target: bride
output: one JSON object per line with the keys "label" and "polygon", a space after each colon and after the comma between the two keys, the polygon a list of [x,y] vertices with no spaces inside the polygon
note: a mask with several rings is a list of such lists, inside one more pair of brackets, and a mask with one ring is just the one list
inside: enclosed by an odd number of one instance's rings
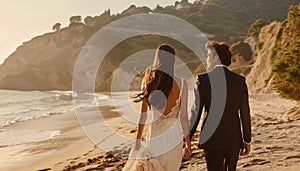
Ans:
{"label": "bride", "polygon": [[[142,85],[142,92],[134,97],[137,98],[136,102],[142,102],[141,113],[138,126],[135,146],[131,151],[129,158],[123,170],[128,171],[146,170],[149,171],[153,170],[166,171],[178,171],[181,165],[182,157],[187,157],[191,156],[191,146],[189,134],[189,127],[187,111],[188,90],[186,81],[174,75],[175,59],[175,50],[170,45],[162,44],[157,49],[152,68],[148,68],[145,73]],[[144,146],[141,141],[145,125],[147,125],[148,129],[146,139],[146,145]],[[150,113],[151,119],[150,123],[146,123],[148,113]],[[183,149],[182,139],[185,138],[185,148]]]}

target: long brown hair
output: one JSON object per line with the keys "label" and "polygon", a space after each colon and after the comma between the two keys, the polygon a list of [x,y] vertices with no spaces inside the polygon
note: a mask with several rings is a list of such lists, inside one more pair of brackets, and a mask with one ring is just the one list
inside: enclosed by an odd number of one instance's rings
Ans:
{"label": "long brown hair", "polygon": [[135,98],[139,98],[134,101],[139,102],[141,101],[146,102],[150,107],[150,105],[156,108],[161,109],[165,107],[166,100],[168,97],[173,85],[174,72],[175,56],[175,52],[174,48],[166,44],[162,44],[157,48],[155,56],[152,67],[147,68],[145,72],[142,87],[142,92],[136,95]]}

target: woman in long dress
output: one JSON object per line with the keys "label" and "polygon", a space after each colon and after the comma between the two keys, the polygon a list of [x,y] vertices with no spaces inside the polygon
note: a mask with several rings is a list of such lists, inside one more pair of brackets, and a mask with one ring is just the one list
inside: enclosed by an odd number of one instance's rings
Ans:
{"label": "woman in long dress", "polygon": [[[145,72],[141,93],[136,95],[137,101],[142,101],[141,113],[137,131],[135,147],[131,151],[128,161],[123,169],[125,171],[135,171],[140,170],[149,171],[153,170],[164,171],[178,171],[181,165],[182,157],[189,157],[191,154],[191,146],[189,134],[189,127],[187,111],[188,92],[187,88],[187,84],[185,80],[174,75],[175,59],[175,50],[170,45],[162,44],[157,49],[152,68]],[[141,142],[145,125],[149,126],[146,138],[146,146],[142,145]],[[147,116],[151,113],[151,121],[146,124]],[[185,140],[185,147],[183,150],[183,137]]]}

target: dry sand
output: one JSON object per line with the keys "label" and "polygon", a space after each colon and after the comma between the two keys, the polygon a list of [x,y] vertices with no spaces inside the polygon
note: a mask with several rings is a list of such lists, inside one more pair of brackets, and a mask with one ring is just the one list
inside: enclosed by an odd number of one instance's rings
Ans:
{"label": "dry sand", "polygon": [[[296,102],[279,98],[277,94],[259,94],[250,96],[250,100],[253,130],[253,135],[252,150],[250,155],[246,157],[241,157],[238,163],[238,170],[251,170],[256,171],[263,170],[267,170],[282,171],[280,170],[296,171],[300,170],[300,138],[299,134],[300,130],[300,118],[291,116],[286,114],[290,109],[296,106]],[[121,158],[115,155],[103,151],[92,143],[85,135],[79,126],[73,113],[62,116],[58,115],[43,119],[48,123],[52,119],[63,119],[60,117],[65,117],[61,125],[64,129],[61,135],[50,140],[29,145],[28,148],[29,157],[39,154],[45,154],[38,160],[34,160],[27,164],[19,164],[18,169],[14,168],[10,170],[32,171],[33,170],[90,170],[121,170],[126,161],[126,158]],[[197,149],[196,144],[197,135],[193,140],[193,156],[187,160],[184,160],[181,170],[187,171],[194,170],[206,170],[205,161],[202,150]],[[113,113],[114,118],[107,117],[108,123],[118,132],[130,137],[135,137],[135,125],[129,124],[124,120]],[[113,108],[107,107],[103,112],[111,113]],[[18,125],[19,129],[25,126],[30,126],[25,123],[22,125]],[[39,123],[43,123],[40,119]],[[128,151],[123,152],[128,154]]]}

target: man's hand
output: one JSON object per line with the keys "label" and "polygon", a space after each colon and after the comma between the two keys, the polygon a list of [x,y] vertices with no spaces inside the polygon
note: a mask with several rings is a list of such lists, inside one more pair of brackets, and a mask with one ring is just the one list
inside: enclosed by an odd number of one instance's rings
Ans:
{"label": "man's hand", "polygon": [[240,154],[240,156],[244,156],[249,155],[250,151],[250,146],[252,146],[248,143],[244,143],[243,146],[243,148]]}

